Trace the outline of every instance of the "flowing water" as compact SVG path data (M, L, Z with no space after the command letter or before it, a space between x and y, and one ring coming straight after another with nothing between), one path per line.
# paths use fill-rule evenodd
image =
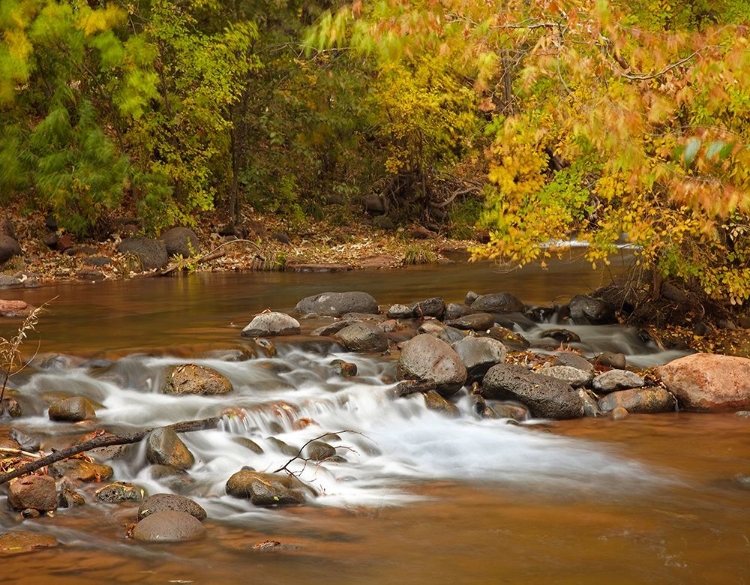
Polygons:
M219 428L181 435L197 460L187 479L155 481L145 467L144 446L128 446L112 461L116 480L136 482L150 493L174 491L195 499L208 511L208 539L175 545L144 545L124 538L126 525L134 520L135 506L93 504L94 485L86 488L87 506L24 522L9 512L0 512L0 529L38 530L56 535L62 547L3 559L3 582L106 583L416 583L744 583L750 580L750 421L731 414L703 415L680 413L634 416L622 421L595 419L515 425L475 417L467 395L458 395L459 418L450 419L425 409L421 395L393 401L394 359L343 353L332 344L277 342L278 356L247 358L238 332L261 309L290 310L301 297L329 290L366 290L383 305L438 296L460 302L469 289L481 293L509 290L528 303L547 303L598 287L607 276L576 264L555 264L551 270L501 274L487 264L446 266L330 275L268 274L221 274L86 285L58 285L3 295L38 304L55 297L25 351L37 351L36 364L14 380L26 417L13 424L43 439L45 449L63 447L85 432L100 426L121 433L218 415L227 409L242 416L224 417ZM331 441L342 461L289 466L320 494L304 507L268 510L225 495L226 479L244 466L270 472L290 461L271 440L272 436L297 448L323 433L338 433ZM211 366L232 380L235 391L223 397L167 396L158 393L168 367L188 362ZM628 353L631 363L646 366L678 357L642 343L633 330L620 327L570 327L584 339L579 348L590 356L606 348ZM96 427L49 422L43 405L55 396L84 395L98 405ZM329 363L338 357L358 364L358 377L347 380L335 374ZM252 545L274 539L292 547L282 552L256 552ZM551 324L533 325L520 320L526 337L536 342ZM248 437L265 449L259 456L241 444ZM3 323L3 336L11 333L17 322ZM303 334L321 323L304 321Z

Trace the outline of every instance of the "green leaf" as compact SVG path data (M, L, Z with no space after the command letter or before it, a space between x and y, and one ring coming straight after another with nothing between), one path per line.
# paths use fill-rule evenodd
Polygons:
M725 141L715 141L710 143L706 151L706 158L711 159L717 156L726 145Z
M686 166L690 167L694 161L697 154L700 148L702 143L701 139L697 138L691 138L688 142L683 153L683 159Z

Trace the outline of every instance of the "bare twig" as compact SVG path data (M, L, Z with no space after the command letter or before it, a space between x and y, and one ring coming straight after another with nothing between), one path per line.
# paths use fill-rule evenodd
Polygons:
M647 80L662 76L671 70L693 59L698 54L698 50L683 59L669 65L657 73L649 74L638 73L632 74L625 73L621 76L631 80Z
M288 461L281 467L273 471L274 474L283 471L285 471L290 474L295 475L287 467L296 460L300 460L306 463L311 459L307 458L301 457L303 450L310 444L318 440L320 440L330 435L335 434L352 433L364 436L363 434L357 431L349 430L341 430L343 431L327 432L319 436L312 438L302 445L295 456Z

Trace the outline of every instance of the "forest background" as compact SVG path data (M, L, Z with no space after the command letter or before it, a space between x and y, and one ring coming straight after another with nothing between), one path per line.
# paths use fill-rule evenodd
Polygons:
M352 222L351 205L377 196L394 226L414 221L465 238L478 226L488 229L489 240L471 252L516 266L545 259L556 252L548 243L576 238L589 241L587 256L592 263L604 262L623 238L637 249L640 265L655 278L678 278L712 298L743 306L750 297L750 0L508 0L375 0L371 2L208 0L1 0L0 5L0 200L55 214L63 228L77 235L106 236L113 214L125 209L137 215L146 234L178 225L195 225L209 210L220 209L235 223L247 208L299 220L330 214L330 203L341 204L339 222Z

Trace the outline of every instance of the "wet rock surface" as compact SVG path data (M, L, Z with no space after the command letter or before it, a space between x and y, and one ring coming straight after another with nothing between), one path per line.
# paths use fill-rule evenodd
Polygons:
M305 497L300 488L299 482L293 480L289 475L263 473L246 470L241 470L230 477L226 485L227 494L239 498L249 499L253 505L264 507L298 505L305 503Z
M12 510L21 511L28 509L35 510L42 512L53 511L57 508L57 491L56 484L53 478L49 476L37 475L29 475L12 481L8 489L8 504Z
M243 337L258 337L284 335L298 335L300 332L300 323L292 317L283 313L275 312L265 312L255 316L247 326L243 329L241 333Z
M50 420L64 422L78 422L94 418L96 414L94 406L89 400L83 397L77 396L58 401L51 404L48 413Z
M186 364L172 368L167 377L162 390L164 394L224 395L232 391L233 387L229 379L213 369L195 364Z
M4 555L26 553L42 549L55 547L59 544L55 536L39 533L13 530L0 535L0 552Z
M342 329L333 336L344 345L348 350L356 352L382 352L387 350L389 345L388 339L382 330L375 325L369 322L356 322Z
M167 510L156 512L147 516L137 523L132 532L133 539L140 541L158 543L182 542L200 539L206 537L206 530L201 521L189 513L180 511Z
M146 440L146 456L149 462L154 464L165 465L178 469L184 470L188 469L194 465L195 459L193 455L175 431L168 427L164 427L155 430L150 433Z
M137 516L139 520L157 512L172 511L187 513L202 521L207 518L207 514L204 508L194 501L184 496L162 493L164 494L155 494L149 497L142 502L138 510Z
M435 383L437 392L445 397L455 394L464 384L467 378L466 368L457 353L446 343L428 334L420 334L403 344L397 368L397 376L403 380L429 380Z
M380 311L377 302L369 293L356 291L342 293L336 292L323 293L304 298L295 307L295 312L299 314L314 314L334 316L339 317L348 313L357 313L376 314Z

